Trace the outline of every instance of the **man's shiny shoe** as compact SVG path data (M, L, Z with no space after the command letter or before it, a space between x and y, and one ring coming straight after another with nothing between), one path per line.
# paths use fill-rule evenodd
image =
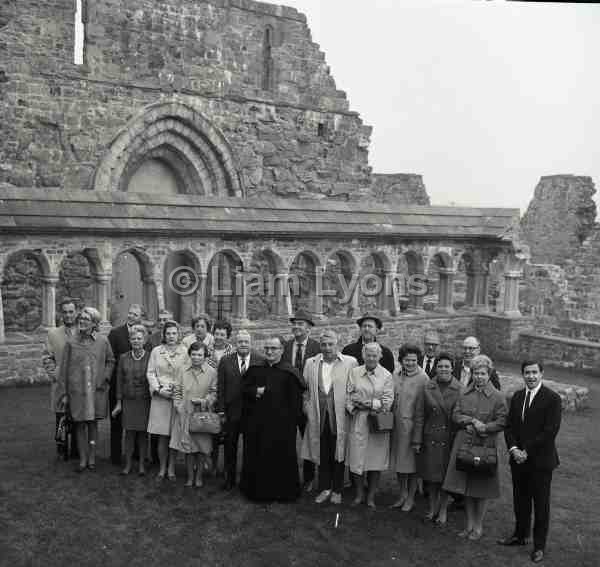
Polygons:
M505 546L523 546L527 543L526 539L519 538L515 534L510 536L502 539L497 540L497 544Z
M537 549L532 552L530 557L532 562L537 563L541 563L544 559L544 551L540 549Z

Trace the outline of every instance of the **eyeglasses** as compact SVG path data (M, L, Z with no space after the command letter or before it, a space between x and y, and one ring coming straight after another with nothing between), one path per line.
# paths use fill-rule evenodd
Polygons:
M264 346L266 347L263 347L265 351L278 350L282 349L281 348L281 347L266 346Z

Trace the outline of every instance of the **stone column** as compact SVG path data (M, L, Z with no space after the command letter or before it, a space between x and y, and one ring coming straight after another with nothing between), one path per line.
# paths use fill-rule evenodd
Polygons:
M42 287L42 327L47 329L56 327L56 284L58 283L59 279L58 275L53 274L41 277Z
M96 289L96 294L97 308L100 313L101 319L101 326L110 325L108 318L109 304L109 287L112 277L112 273L98 273L95 275Z
M317 266L315 269L315 288L313 300L313 315L315 319L322 320L324 319L323 294L324 272L324 268L321 266Z
M147 319L152 320L156 323L158 315L156 301L156 289L155 282L153 277L145 277L142 279L143 287L143 306L145 310Z
M198 281L198 286L196 292L195 301L194 316L205 313L207 308L206 304L207 290L207 286L208 274L204 272L197 273Z
M292 316L292 307L291 294L289 288L289 272L282 272L274 276L275 278L274 292L276 295L276 315L286 319Z
M489 285L489 272L484 270L478 273L477 276L476 288L475 305L477 311L485 312L489 311L488 299Z
M522 276L522 271L511 270L504 273L504 280L505 284L504 289L503 307L502 314L508 317L522 317L519 308L519 283Z
M0 274L0 344L3 344L5 341L5 336L4 317L3 313L2 292L1 288L3 281L3 276L1 272Z
M438 271L439 276L438 295L438 304L435 310L444 313L451 313L454 311L453 306L453 283L455 272L449 268L439 268Z
M398 276L393 270L386 270L384 273L384 279L382 292L382 304L383 312L391 316L396 316L400 313L399 302L399 294L395 282Z
M232 304L233 318L238 326L243 326L249 323L247 316L247 297L246 280L244 272L241 271L236 273L235 278L235 288L233 298L233 306Z
M467 280L466 285L465 308L468 309L475 309L477 300L477 286L479 285L478 272L474 271L467 271L466 274Z

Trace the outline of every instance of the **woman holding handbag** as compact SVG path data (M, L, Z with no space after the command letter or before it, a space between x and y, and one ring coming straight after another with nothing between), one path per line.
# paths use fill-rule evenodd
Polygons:
M389 442L393 416L390 412L394 394L392 375L379 364L382 354L381 346L376 342L364 344L362 351L364 365L355 368L350 371L347 386L346 411L350 414L350 422L348 430L348 444L345 463L349 466L356 490L356 497L352 505L357 505L363 502L365 497L364 482L364 474L367 473L367 505L371 508L375 508L374 498L381 472L389 468Z
M174 321L167 321L162 329L163 343L152 350L148 364L147 375L151 397L148 425L148 433L158 436L158 454L160 467L157 480L162 481L167 474L167 463L169 480L175 481L175 462L176 454L175 450L169 451L169 441L171 434L173 407L173 399L175 392L176 375L183 366L189 364L189 359L186 348L179 341L179 325Z
M198 428L195 424L195 414L201 413L204 418L210 421L211 415L219 422L219 416L213 412L213 406L216 401L217 393L217 372L208 362L209 350L206 344L201 342L193 342L187 351L192 363L181 368L177 375L174 398L174 413L170 445L170 449L184 453L186 458L187 478L186 487L203 487L203 471L210 458L213 441L212 434L207 432L195 432Z
M394 376L394 385L395 395L393 407L394 419L394 427L391 438L390 458L392 471L396 473L401 487L401 496L392 506L408 513L414 507L414 499L417 488L417 480L416 476L417 466L416 460L422 444L424 415L423 411L424 389L429 382L429 377L419 365L422 358L421 350L415 345L406 344L401 346L398 359L401 364L401 368Z
M473 382L461 395L452 413L452 419L459 430L455 438L443 487L445 491L465 495L466 528L459 533L459 537L467 537L471 540L477 540L481 538L483 530L482 526L488 499L498 497L500 492L497 465L497 435L505 427L508 414L504 394L495 389L490 382L490 375L493 368L491 360L486 355L477 355L471 362Z

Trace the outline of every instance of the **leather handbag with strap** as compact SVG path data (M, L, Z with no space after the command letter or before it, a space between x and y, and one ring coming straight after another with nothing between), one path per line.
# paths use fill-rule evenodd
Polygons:
M464 440L457 452L456 459L456 470L467 473L483 476L493 476L496 472L498 461L497 457L496 436L491 436L483 437L476 434L467 432Z
M189 417L189 423L188 427L189 433L198 433L219 434L221 431L221 418L217 413L205 411L198 411L193 413Z

